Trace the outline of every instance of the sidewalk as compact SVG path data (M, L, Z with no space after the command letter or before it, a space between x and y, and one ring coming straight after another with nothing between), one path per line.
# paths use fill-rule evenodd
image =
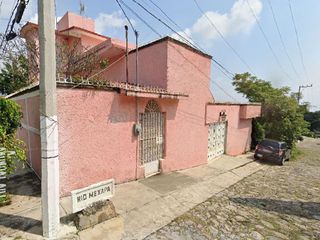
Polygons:
M174 219L203 201L225 189L264 167L264 166L254 161L251 154L247 154L236 157L223 156L204 165L190 169L175 172L163 175L159 175L133 182L117 185L114 198L112 200L123 222L119 223L119 227L117 230L122 232L121 239L142 239L158 229L169 223ZM86 230L79 233L80 239L115 239L115 235L109 235L106 229L109 228L108 222L104 222L91 229ZM116 236L120 239L120 233ZM119 230L122 226L123 230Z
M142 239L158 229L164 226L180 215L207 199L255 172L263 168L263 165L253 161L251 153L237 157L223 156L204 165L190 169L152 177L137 181L116 185L115 196L111 199L115 206L119 217L99 224L92 228L82 231L77 234L74 226L63 225L61 236L65 236L65 239L83 239L87 240L94 239ZM21 239L42 239L41 234L41 203L39 183L37 179L28 177L28 181L23 177L17 178L19 189L11 189L13 196L13 205L0 208L0 233L1 239L13 239L18 236ZM60 213L62 217L71 212L71 202L70 197L61 199L61 208Z

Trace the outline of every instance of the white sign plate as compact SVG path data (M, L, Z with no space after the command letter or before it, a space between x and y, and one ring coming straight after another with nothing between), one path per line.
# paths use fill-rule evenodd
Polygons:
M114 194L114 181L115 180L112 179L105 181L94 184L84 188L75 190L71 192L72 200L72 209L73 213L80 211L87 207L93 203L98 201L110 199Z

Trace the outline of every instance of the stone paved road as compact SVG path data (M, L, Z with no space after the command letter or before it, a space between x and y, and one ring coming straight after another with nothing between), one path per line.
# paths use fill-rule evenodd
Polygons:
M257 239L267 239L271 240L282 239L320 239L320 140L307 139L299 145L304 153L296 160L290 161L284 166L269 165L266 169L260 171L239 182L215 196L200 204L161 229L147 237L148 240L159 239L185 240L190 239Z

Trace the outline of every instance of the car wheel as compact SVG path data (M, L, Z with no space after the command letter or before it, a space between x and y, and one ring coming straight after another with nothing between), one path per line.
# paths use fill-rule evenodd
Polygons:
M279 165L283 166L285 162L285 158L283 156L280 161Z

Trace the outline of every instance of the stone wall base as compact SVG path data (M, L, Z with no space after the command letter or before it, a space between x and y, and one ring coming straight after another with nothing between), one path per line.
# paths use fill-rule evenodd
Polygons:
M105 221L113 218L117 216L117 214L115 210L115 208L112 202L108 200L104 201L101 201L94 203L90 206L83 210L75 214L74 218L74 222L78 230L82 230L95 226L95 225Z

